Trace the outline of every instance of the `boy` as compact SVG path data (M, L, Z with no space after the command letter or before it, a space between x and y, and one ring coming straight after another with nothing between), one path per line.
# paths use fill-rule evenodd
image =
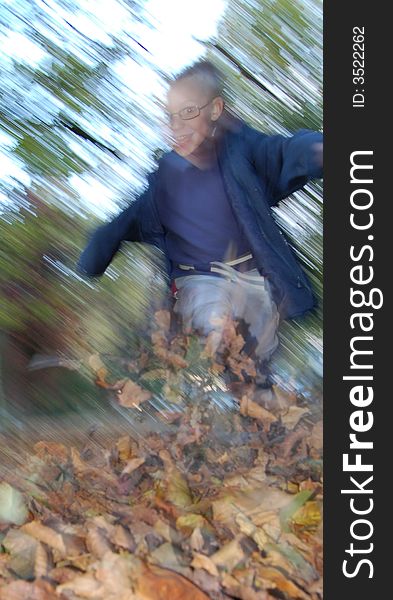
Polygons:
M278 135L268 136L250 127L225 109L222 94L222 78L218 70L208 61L202 60L187 68L171 81L166 104L173 149L161 158L157 170L148 177L148 188L133 203L111 222L97 230L80 258L79 269L89 276L103 274L123 240L151 243L163 251L176 301L174 310L181 318L186 329L198 331L206 335L213 330L219 333L227 317L245 321L249 329L250 338L254 343L254 357L260 365L268 361L278 344L277 331L280 320L300 315L315 306L311 286L280 230L272 217L270 207L305 185L310 178L322 177L322 137L320 133L303 130L288 138Z

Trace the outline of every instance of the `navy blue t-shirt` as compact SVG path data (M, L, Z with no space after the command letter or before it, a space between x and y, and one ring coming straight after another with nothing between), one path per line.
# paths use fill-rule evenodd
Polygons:
M204 266L213 261L230 260L250 252L249 243L239 226L229 202L223 183L217 159L209 168L202 170L195 166L191 162L173 152L166 158L161 172L162 176L158 199L158 210L160 219L165 229L167 253L172 265L172 278L192 274L203 272L203 268L188 272L178 268L177 264Z

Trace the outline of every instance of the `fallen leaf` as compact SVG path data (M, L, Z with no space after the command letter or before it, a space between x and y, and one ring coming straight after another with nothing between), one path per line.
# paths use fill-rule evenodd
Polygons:
M150 554L149 558L149 562L151 561L160 566L166 568L182 573L184 573L184 567L188 566L188 562L180 551L169 542L164 542Z
M219 566L230 572L240 563L245 559L244 551L240 543L240 539L244 536L236 536L234 539L226 543L216 552L210 556L210 560L217 566Z
M38 545L38 541L34 539L26 533L24 533L16 529L11 529L3 540L2 544L6 550L11 556L9 564L10 567L19 577L29 579L33 577L34 573L36 551Z
M180 575L169 570L164 569L151 565L142 571L142 576L138 579L137 591L142 600L210 600L208 596L187 579Z
M309 445L316 450L320 452L322 450L323 446L323 421L318 421L314 426L308 440Z
M0 588L0 600L59 600L59 596L55 592L54 588L47 582L42 580L30 583L25 581L13 581L4 587Z
M69 455L69 451L65 445L59 443L44 441L39 441L34 445L33 449L37 456L42 459L48 457L61 463L66 463L68 459Z
M275 399L276 405L282 410L287 409L289 406L296 405L297 397L295 393L291 391L286 390L277 385L273 385L272 387Z
M121 475L129 474L131 473L145 462L146 459L143 457L139 458L133 458L127 461L127 462L121 473Z
M292 521L296 526L304 528L313 529L317 528L320 522L322 517L321 512L321 507L319 502L315 501L308 501L298 510L294 513L292 517Z
M129 435L126 435L119 438L116 444L116 448L117 448L119 454L119 458L121 461L125 461L131 458L132 454L132 450L131 439Z
M20 525L26 521L28 517L28 512L24 498L20 491L14 488L6 482L2 482L0 485L0 523L9 523L17 525Z
M289 408L285 413L281 415L281 421L284 426L289 430L293 430L296 426L301 418L307 413L309 412L309 408L302 408L294 405L289 407Z
M127 379L122 389L118 392L117 396L119 404L124 407L129 407L131 408L137 406L151 398L151 393L140 386L130 379Z
M102 558L107 552L111 550L111 546L103 530L103 529L93 525L89 525L86 537L86 546L90 553L99 558Z
M218 577L219 573L216 565L211 558L205 555L194 552L193 560L190 565L196 569L199 568L203 569L212 575Z
M260 550L264 550L268 541L268 537L262 528L256 527L252 521L245 515L239 512L235 517L235 521L239 528L242 533L252 538L255 542Z
M110 536L110 541L116 546L129 551L134 553L136 545L135 541L132 535L129 530L128 530L120 524L115 526L113 533Z
M66 555L66 549L62 535L58 533L52 529L44 525L38 521L33 521L24 525L21 529L22 532L29 535L40 542L47 544L51 548L55 549L62 555Z
M205 541L201 532L201 529L197 526L192 533L190 537L190 545L192 549L196 552L200 552L203 549Z
M261 587L265 589L276 589L280 592L287 595L289 598L299 600L310 600L310 596L302 591L302 590L285 575L275 568L261 566L256 570L255 582Z
M309 490L304 490L297 493L289 503L285 506L281 508L280 515L281 524L284 531L290 531L289 523L295 514L304 504L309 499L313 492Z
M47 576L49 568L49 561L48 554L46 549L42 543L38 543L36 549L34 567L34 574L36 579L42 578Z
M189 535L191 534L194 529L198 527L202 527L206 522L205 518L199 514L189 513L186 515L182 515L176 519L176 528L180 530Z
M269 430L270 426L273 422L277 420L277 417L272 413L267 410L262 406L253 401L248 395L244 395L241 399L240 406L240 413L245 416L249 416L255 418L259 420L263 423L267 430Z

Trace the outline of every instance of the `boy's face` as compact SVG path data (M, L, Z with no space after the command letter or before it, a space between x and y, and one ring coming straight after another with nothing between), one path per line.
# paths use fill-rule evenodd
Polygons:
M170 123L170 131L172 138L172 144L174 151L180 155L185 157L195 152L205 139L211 136L212 129L221 113L223 108L223 102L221 98L211 98L208 93L195 78L190 77L174 83L169 90L167 96L166 109ZM183 120L178 113L184 109L188 109L188 113L192 114L192 107L200 107L200 114L193 119Z

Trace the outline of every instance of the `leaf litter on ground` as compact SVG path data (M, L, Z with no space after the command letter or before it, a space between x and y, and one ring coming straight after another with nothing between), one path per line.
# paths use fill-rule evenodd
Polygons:
M171 334L169 313L160 310L156 315L151 347L142 349L136 360L132 360L122 379L114 378L98 354L86 359L98 385L105 388L124 415L140 413L148 406L157 420L166 423L166 428L137 436L133 429L103 445L86 435L82 445L40 440L20 458L18 468L3 469L0 481L0 600L81 600L91 598L99 600L222 600L232 598L247 600L299 599L316 600L322 599L322 435L320 398L315 398L312 406L299 401L294 391L279 388L259 389L252 380L255 368L242 350L244 344L233 323L223 323L223 336L203 342L190 335ZM230 384L223 384L223 373L232 374Z

